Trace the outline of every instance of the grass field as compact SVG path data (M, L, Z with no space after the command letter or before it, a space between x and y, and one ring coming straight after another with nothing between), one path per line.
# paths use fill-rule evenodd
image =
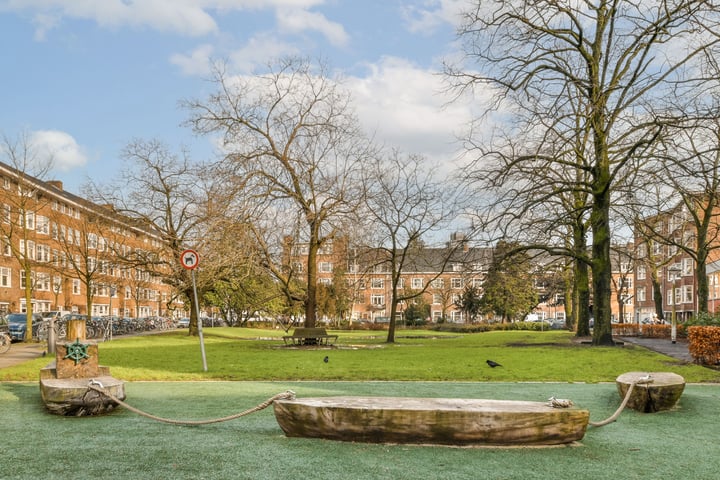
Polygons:
M0 370L0 406L4 444L0 479L92 479L103 477L118 479L404 479L633 479L716 479L717 421L720 410L720 371L682 363L636 346L600 348L577 344L567 332L499 332L465 335L452 335L421 331L400 331L397 344L387 345L381 332L343 332L335 348L284 348L279 332L224 328L205 331L208 372L203 372L198 339L180 332L121 339L100 345L100 363L110 366L113 376L126 380L127 403L162 417L191 420L221 417L251 408L275 394L291 389L299 396L356 395L479 398L544 401L551 396L572 399L578 407L590 409L593 422L608 418L621 403L613 380L625 371L670 371L683 375L689 383L676 410L648 415L628 410L616 422L601 428L590 428L579 445L548 448L467 448L349 443L284 437L270 408L233 421L199 427L176 426L155 422L122 409L101 417L68 418L46 414L39 396L37 370L48 363L47 357ZM494 370L484 365L487 357L504 364Z
M111 367L114 376L128 381L147 380L174 381L201 380L312 380L461 381L484 382L512 381L593 382L613 381L619 374L629 371L672 371L685 377L688 382L720 382L720 371L686 364L633 345L618 347L592 347L574 342L570 332L535 332L519 331L472 334L443 334L421 330L401 330L395 344L386 344L383 332L339 332L339 341L334 348L295 348L283 346L281 331L231 328L205 329L205 342L208 371L203 373L199 340L181 331L128 338L100 344L100 362ZM49 363L46 357L18 366L0 370L0 381L32 381L37 379L39 369ZM485 364L486 358L498 361L504 367L492 369Z

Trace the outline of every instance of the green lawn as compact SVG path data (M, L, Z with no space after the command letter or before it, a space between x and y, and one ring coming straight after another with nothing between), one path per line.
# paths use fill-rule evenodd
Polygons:
M593 347L575 342L569 332L536 332L518 331L469 334L445 334L420 330L400 330L395 344L385 344L385 333L364 331L342 332L334 348L294 348L285 346L281 338L282 331L253 329L213 328L204 332L208 371L203 373L199 340L182 331L120 339L100 344L100 362L111 367L114 376L128 381L149 380L174 381L201 380L291 381L298 380L342 380L511 382L522 381L561 382L612 382L619 374L629 371L671 371L682 375L689 382L720 382L720 371L687 364L633 345L617 347ZM42 358L14 367L0 370L0 381L31 381L37 379L39 369L48 363L48 358ZM501 363L503 367L491 369L484 363L487 358Z

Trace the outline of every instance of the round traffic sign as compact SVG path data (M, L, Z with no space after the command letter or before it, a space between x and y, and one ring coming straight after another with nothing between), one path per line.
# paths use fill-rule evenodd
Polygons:
M184 268L191 270L195 269L199 263L199 256L197 252L191 249L187 249L181 253L180 258L181 263Z

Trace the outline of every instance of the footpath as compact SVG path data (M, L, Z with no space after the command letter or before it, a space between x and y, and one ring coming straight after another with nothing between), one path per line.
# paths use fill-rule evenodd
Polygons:
M693 359L689 352L687 340L683 339L678 339L676 343L673 344L671 340L662 338L628 337L621 337L620 340L626 343L637 345L674 358L685 362L692 363Z
M43 343L13 343L10 348L6 353L0 355L0 368L5 368L11 366L46 355L46 345Z

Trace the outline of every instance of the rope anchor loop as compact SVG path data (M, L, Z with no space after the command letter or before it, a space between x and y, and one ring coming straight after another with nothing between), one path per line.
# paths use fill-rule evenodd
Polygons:
M277 394L264 401L256 406L246 410L229 416L205 420L178 420L165 418L154 415L141 410L130 405L118 398L103 387L102 383L92 378L87 386L88 390L93 390L107 397L117 404L141 416L161 422L176 425L182 425L193 426L224 422L236 419L264 409L271 405L276 400L294 400L296 396L294 391L290 390Z

